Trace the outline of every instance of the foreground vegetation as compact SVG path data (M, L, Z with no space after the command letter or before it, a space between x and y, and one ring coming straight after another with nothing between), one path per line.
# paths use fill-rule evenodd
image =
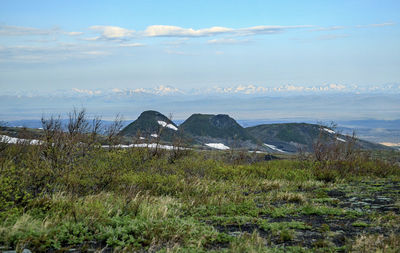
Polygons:
M184 150L167 150L140 148L119 149L115 148L101 148L93 131L89 134L77 126L61 132L56 121L48 120L45 125L42 145L14 144L0 144L0 250L16 249L20 251L26 248L34 252L61 251L99 251L202 252L206 251L221 252L330 252L343 251L366 252L397 252L400 247L400 171L398 163L398 153L386 153L383 161L382 156L352 155L340 160L328 155L329 159L318 159L310 157L278 159L264 162L264 155L237 151L219 152ZM116 129L110 129L109 140L114 141Z

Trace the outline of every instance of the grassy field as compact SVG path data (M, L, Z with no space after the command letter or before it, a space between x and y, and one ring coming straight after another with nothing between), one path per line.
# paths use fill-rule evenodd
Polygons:
M32 146L21 143L14 145L0 144L0 251L29 249L33 252L147 252L380 252L400 252L400 171L397 152L376 153L375 156L359 155L347 160L317 160L310 157L306 158L288 157L278 160L264 161L264 155L238 151L217 152L188 150L172 151L142 148L120 149L104 149L94 141L84 143L72 133L62 138L56 138L53 132L49 131L43 136L50 144Z

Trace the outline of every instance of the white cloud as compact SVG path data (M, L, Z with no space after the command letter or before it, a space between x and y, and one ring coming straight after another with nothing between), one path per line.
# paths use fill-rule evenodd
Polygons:
M83 54L90 55L99 56L106 55L110 55L110 53L109 52L101 51L85 51L81 53Z
M173 41L169 41L162 43L165 45L171 46L174 47L178 47L182 45L186 44L189 39L190 38L180 38L178 39Z
M70 36L78 36L83 34L83 32L66 32L64 33Z
M224 27L214 27L199 29L198 30L191 28L184 28L176 26L158 25L154 25L146 28L144 32L144 36L153 37L204 37L217 35L222 34L230 34L240 36L246 36L262 34L273 34L282 32L289 29L296 29L314 27L309 25L289 26L257 26L245 28L241 28L237 29Z
M232 28L215 26L207 28L197 29L189 28L185 28L177 26L165 25L153 25L149 26L143 31L137 31L115 26L111 26L96 25L88 28L91 30L100 34L92 37L84 38L87 41L110 40L128 40L134 37L138 38L149 37L167 37L184 38L186 39L192 37L208 37L220 35L241 36L249 36L265 34L274 34L283 32L290 29L300 29L314 27L309 25L285 26L256 26L244 28ZM248 41L246 40L238 40L228 39L215 40L210 40L209 44L224 44L243 43ZM176 43L182 45L182 41Z
M388 22L384 23L371 24L365 25L358 25L355 27L360 28L376 27L380 27L393 26L397 24L392 22L391 22Z
M145 46L145 44L139 43L125 43L121 44L118 46L123 47L140 47Z
M145 31L144 30L144 35L150 37L199 37L210 36L219 34L226 33L233 31L234 30L230 28L220 27L214 27L201 29L197 30L190 28L184 28L176 26L160 25L154 25L147 27Z
M191 53L177 50L166 49L163 51L167 54L174 55L186 55L191 56L196 55L195 53Z
M343 38L346 38L350 36L349 34L328 34L326 35L318 36L317 39L320 40L331 40Z
M343 26L333 26L329 27L320 27L310 30L311 31L332 31L345 29L345 27Z
M109 55L110 53L105 50L107 49L99 45L86 45L70 43L58 43L54 45L29 46L25 45L5 46L0 49L0 62L19 62L26 63L49 62L58 62L70 59L80 59L95 58L101 56Z
M287 30L291 29L295 29L310 28L314 26L308 25L298 25L296 26L257 26L246 28L236 29L234 33L237 35L244 36L256 35L267 34L273 34L280 33Z
M96 41L101 39L101 37L99 36L95 36L97 37L93 37L83 38L83 40L88 41Z
M49 30L29 27L16 26L0 25L0 36L12 36L41 35L48 35L52 34L57 33L60 31L58 28L48 29Z
M100 39L109 40L121 40L125 39L129 37L132 37L135 31L115 26L92 26L88 28L94 31L100 32L102 34L99 36L90 38L86 38L86 40L102 40Z
M219 38L221 39L216 39L208 40L207 43L210 44L240 44L249 42L249 40L239 40L231 38Z
M83 32L67 32L57 27L56 27L49 29L42 29L30 27L18 26L0 25L0 36L47 36L58 35L78 36L83 34ZM41 42L38 39L37 42ZM52 39L55 40L55 38Z
M380 27L391 26L395 25L395 23L387 22L388 23L373 24L372 24L369 26L376 27Z

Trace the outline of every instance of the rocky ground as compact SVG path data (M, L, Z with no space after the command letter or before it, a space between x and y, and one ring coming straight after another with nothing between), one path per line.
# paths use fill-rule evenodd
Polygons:
M336 185L334 188L314 189L311 193L316 197L312 201L323 203L331 209L310 209L299 208L298 212L289 210L294 206L287 206L287 202L270 203L272 207L281 208L288 207L288 212L280 214L267 214L262 216L253 223L249 222L242 224L214 224L219 231L235 236L245 233L252 233L256 231L272 246L299 246L310 249L323 248L330 248L339 251L347 251L349 245L361 236L376 235L387 237L394 234L400 235L400 188L400 181L383 180L379 181L369 180ZM260 209L265 207L259 204ZM216 247L224 247L223 244Z

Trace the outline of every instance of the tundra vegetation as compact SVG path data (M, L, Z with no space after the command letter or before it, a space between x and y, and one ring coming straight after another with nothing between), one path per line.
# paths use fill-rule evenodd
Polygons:
M0 251L29 249L34 252L203 252L397 252L400 247L400 178L399 153L395 151L369 152L354 150L350 143L339 142L327 144L316 142L314 153L296 156L282 155L277 159L265 160L265 154L251 153L239 150L221 151L205 151L175 148L171 150L144 147L120 148L116 145L120 140L121 118L117 117L115 123L102 130L100 118L96 117L90 125L84 111L74 110L69 116L69 123L63 127L59 118L44 119L40 145L31 145L23 141L15 144L0 143ZM108 143L110 148L102 148L101 143ZM177 140L180 146L183 140Z

